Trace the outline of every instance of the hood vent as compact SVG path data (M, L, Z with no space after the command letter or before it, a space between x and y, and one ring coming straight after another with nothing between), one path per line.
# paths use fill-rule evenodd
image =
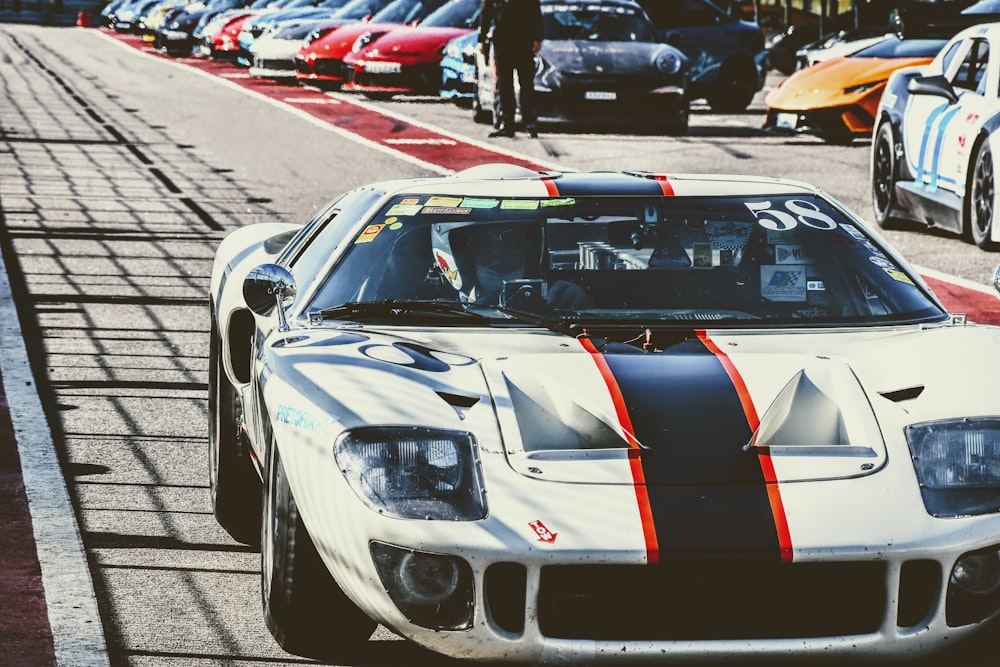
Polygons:
M916 386L885 392L879 392L880 395L889 400L897 403L903 401L914 399L921 395L925 388L923 385Z

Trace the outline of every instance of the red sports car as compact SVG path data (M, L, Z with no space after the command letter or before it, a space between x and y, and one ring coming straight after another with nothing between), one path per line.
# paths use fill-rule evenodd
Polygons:
M348 74L343 89L358 91L371 98L385 99L400 94L439 96L441 77L440 63L445 46L453 38L477 30L482 4L481 0L450 0L432 13L418 26L401 26L380 35L377 29L360 35L344 59L344 64Z
M339 26L324 36L302 46L295 58L296 78L300 83L335 89L340 87L349 77L343 59L353 48L359 37L368 35L367 41L400 27L416 25L448 0L394 0L390 4L372 16L369 22L361 22Z

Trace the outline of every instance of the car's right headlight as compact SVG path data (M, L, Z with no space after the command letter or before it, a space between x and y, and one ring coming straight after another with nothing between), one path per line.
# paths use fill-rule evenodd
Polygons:
M943 517L969 516L1000 512L1000 417L978 417L935 421L912 425L906 428L905 432L926 509L932 516Z
M334 456L339 467L356 494L374 511L394 518L431 520L472 521L485 518L487 511L482 475L475 441L471 433L421 427L396 426L359 427L341 434L334 445Z

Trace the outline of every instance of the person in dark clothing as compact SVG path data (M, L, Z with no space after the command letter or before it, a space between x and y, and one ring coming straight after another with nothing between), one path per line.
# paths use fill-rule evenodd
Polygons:
M500 108L500 122L490 137L514 137L514 118L518 103L514 88L514 76L516 72L520 90L520 110L525 129L531 137L537 137L535 110L533 106L534 84L534 56L540 49L543 36L542 18L539 0L484 0L480 26L479 49L486 55L486 48L492 48L496 71Z

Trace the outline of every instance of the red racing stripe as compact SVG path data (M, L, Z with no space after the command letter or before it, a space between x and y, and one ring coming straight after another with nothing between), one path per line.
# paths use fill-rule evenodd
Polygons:
M652 511L639 452L639 444L634 435L634 431L628 411L620 389L602 353L598 351L589 338L584 337L579 339L585 350L590 354L607 386L613 402L619 422L626 436L629 447L629 463L646 546L648 564L656 564L659 560L659 547L656 535Z
M666 175L659 174L655 174L654 179L659 183L664 196L674 196L674 192L672 186L669 181Z
M547 176L542 176L541 180L544 185L545 186L549 196L554 197L558 196L559 192L558 187L554 178L546 175Z
M792 547L790 533L771 456L768 447L759 447L758 452L758 459L760 463L774 520L782 562L792 562ZM720 361L733 383L744 409L751 431L755 431L759 424L759 417L744 381L735 366L726 354L709 337L706 331L700 329L696 334L703 343Z

